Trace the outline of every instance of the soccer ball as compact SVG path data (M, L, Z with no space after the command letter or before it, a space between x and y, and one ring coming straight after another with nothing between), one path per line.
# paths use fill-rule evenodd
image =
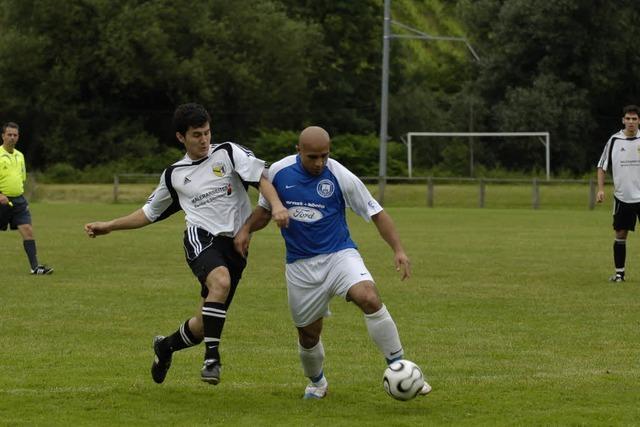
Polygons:
M423 387L425 383L422 371L416 364L408 360L399 360L390 364L386 369L383 376L383 386L386 392L392 397L397 400L405 401L413 399Z

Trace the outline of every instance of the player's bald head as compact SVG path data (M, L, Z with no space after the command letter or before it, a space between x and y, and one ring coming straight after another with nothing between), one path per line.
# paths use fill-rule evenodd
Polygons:
M300 134L297 149L303 166L306 171L313 175L320 175L323 171L329 158L331 141L328 132L322 128L317 126L311 126L304 129Z
M318 126L309 126L303 130L300 134L298 143L299 149L303 149L319 150L330 145L330 136L326 130Z

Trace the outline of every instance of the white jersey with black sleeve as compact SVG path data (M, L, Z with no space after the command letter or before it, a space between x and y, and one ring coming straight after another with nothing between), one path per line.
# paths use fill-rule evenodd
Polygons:
M619 200L626 203L640 203L640 130L635 136L627 137L622 130L610 137L606 144L597 166L605 171L611 168L614 186L614 196Z
M247 184L258 183L264 170L265 162L255 157L251 151L231 142L211 146L208 157L195 161L186 156L166 169L161 176L159 184L142 209L147 218L153 222L166 218L181 209L185 212L186 227L198 227L214 235L234 237L251 213L251 204L246 190Z

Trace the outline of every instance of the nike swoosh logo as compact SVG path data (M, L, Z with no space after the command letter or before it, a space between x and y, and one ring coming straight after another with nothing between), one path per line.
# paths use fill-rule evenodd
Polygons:
M367 274L366 272L359 273L361 274L359 275L363 276Z
M390 353L392 356L397 354L401 352L402 352L402 348L398 350L391 353Z
M295 187L297 185L285 185L285 188L288 189Z

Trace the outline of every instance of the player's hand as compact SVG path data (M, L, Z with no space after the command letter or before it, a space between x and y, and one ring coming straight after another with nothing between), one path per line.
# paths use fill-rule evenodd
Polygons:
M249 244L250 244L251 235L246 227L242 227L239 231L234 238L234 246L236 251L245 258L247 257L248 253Z
M3 195L5 194L0 194L0 204L5 205L11 205L10 201L7 196Z
M95 222L89 223L84 225L84 230L90 238L94 238L99 235L104 235L109 233L110 231L107 226L105 222Z
M411 268L410 261L407 255L403 251L395 254L395 261L396 271L401 272L401 280L407 279L411 277Z
M282 205L281 206L273 208L271 212L272 219L275 221L279 228L287 228L289 221L289 213L287 209Z
M598 203L602 203L604 200L604 191L598 191L596 195L596 202Z

